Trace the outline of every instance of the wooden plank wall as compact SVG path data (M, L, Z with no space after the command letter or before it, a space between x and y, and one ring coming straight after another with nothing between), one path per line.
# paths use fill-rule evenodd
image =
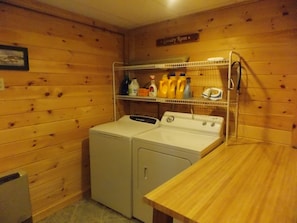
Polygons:
M96 27L96 22L89 19L76 17L77 22L70 21L71 16L66 19L57 17L58 10L54 11L32 1L8 1L8 3L0 3L0 44L28 47L30 71L16 71L0 70L0 77L4 79L5 85L5 90L0 92L0 172L23 170L27 172L29 176L33 216L35 221L72 202L79 199L88 191L90 186L89 178L88 129L92 126L113 120L112 85L112 62L122 60L123 56L123 37L120 30L114 29L110 31L108 25L105 30ZM44 9L48 13L52 12L54 16L11 5L10 2L17 2L33 8L38 5L38 10ZM63 16L68 14L64 12Z
M210 57L220 56L227 57L230 50L234 50L241 54L243 62L243 72L239 110L239 136L254 139L290 145L296 144L296 129L293 135L293 129L296 124L296 112L297 96L296 92L297 74L297 0L261 0L242 5L205 12L136 29L129 32L128 44L129 50L128 61L141 60L148 60L189 55L191 61L204 60ZM200 38L198 42L170 46L156 47L156 39L191 33L200 33ZM200 113L199 107L195 112ZM202 92L196 92L198 95Z

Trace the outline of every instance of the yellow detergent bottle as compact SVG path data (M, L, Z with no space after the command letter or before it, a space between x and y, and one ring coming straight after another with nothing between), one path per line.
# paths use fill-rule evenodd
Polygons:
M165 98L167 97L168 89L168 80L167 75L163 75L161 80L159 82L158 94L157 95L158 97Z
M185 87L186 83L186 80L185 73L181 73L178 80L177 79L176 92L176 98L178 99L182 99L183 97Z
M176 82L177 82L176 78L175 73L171 73L168 81L168 93L167 97L170 98L175 98L176 88Z

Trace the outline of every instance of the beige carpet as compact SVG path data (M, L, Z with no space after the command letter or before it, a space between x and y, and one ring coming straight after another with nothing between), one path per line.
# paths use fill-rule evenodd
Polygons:
M51 216L47 217L47 218L37 222L38 223L142 223L135 219L128 219L120 214L94 201L90 200L82 200L57 212Z

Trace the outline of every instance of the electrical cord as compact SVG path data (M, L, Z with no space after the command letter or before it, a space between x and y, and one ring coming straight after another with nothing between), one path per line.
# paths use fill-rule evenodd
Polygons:
M239 93L240 89L241 78L242 72L242 67L241 62L237 61L236 61L232 63L231 68L231 70L233 66L237 64L238 64L237 75L237 82L236 89Z

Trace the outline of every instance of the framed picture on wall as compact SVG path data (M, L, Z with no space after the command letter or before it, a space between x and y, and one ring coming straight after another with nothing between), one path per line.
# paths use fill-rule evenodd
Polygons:
M28 50L27 48L12 46L0 45L0 69L3 70L29 70L28 54Z

